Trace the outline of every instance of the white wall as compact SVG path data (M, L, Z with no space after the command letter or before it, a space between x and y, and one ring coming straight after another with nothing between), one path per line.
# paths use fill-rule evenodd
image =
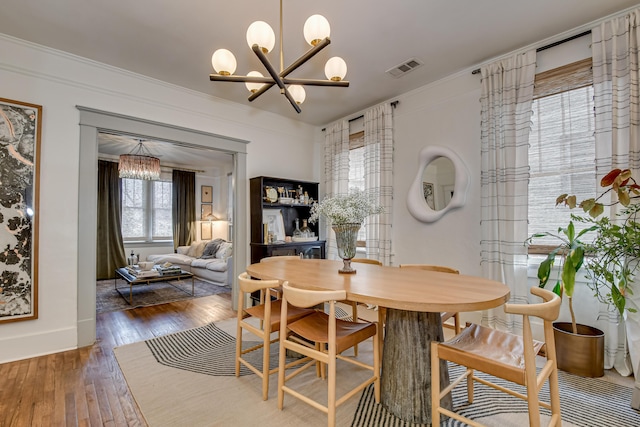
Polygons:
M394 155L393 228L392 232L394 259L394 264L407 263L423 263L449 265L459 269L463 274L480 275L480 269L480 213L480 182L479 142L480 128L480 78L467 71L395 98L400 101L394 112ZM417 156L424 147L433 145L446 146L458 154L466 165L471 176L466 205L460 209L451 211L434 223L423 223L411 217L406 206L407 192L416 175L419 166Z
M78 105L250 141L247 150L247 178L258 175L282 175L303 180L318 180L317 167L313 162L315 128L243 105L222 100L97 63L0 34L0 93L6 98L43 105L43 117L40 181L39 300L39 319L0 324L0 363L73 348L77 346L77 298L79 139L79 118ZM248 241L234 248L248 254ZM296 162L285 161L278 153L287 152ZM239 225L248 228L249 218Z
M462 274L482 275L480 263L480 99L481 91L480 74L473 75L469 69L413 91L393 98L399 102L394 111L394 155L392 240L393 264L410 263L422 263L446 265L459 269ZM417 158L422 148L432 145L444 145L457 153L468 168L470 183L465 206L450 212L434 223L422 223L411 216L406 207L407 192L416 175L419 166ZM538 53L537 72L546 71L590 56L590 35ZM596 305L588 292L576 296L574 304L589 307ZM463 320L479 321L479 313L468 313L463 315ZM595 325L594 316L589 316L585 324ZM567 308L563 308L563 319Z

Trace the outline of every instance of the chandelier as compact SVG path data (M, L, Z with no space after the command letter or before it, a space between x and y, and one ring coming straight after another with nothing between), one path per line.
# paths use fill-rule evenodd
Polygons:
M281 92L289 101L298 114L302 111L299 106L307 97L303 85L349 87L349 82L343 80L347 71L347 65L341 57L333 57L326 62L325 73L327 80L305 79L292 79L287 76L330 44L330 26L328 20L321 15L313 15L307 19L304 25L303 33L306 40L312 47L285 69L284 64L283 45L282 0L280 0L280 69L279 74L266 56L273 48L275 44L275 35L273 29L266 23L262 21L253 22L248 28L246 36L248 45L262 63L270 77L266 77L257 71L251 71L245 76L232 75L236 69L237 63L234 55L228 49L217 49L212 56L212 64L216 73L210 74L210 81L217 81L244 82L251 94L248 99L250 103L274 85L279 87Z
M160 180L160 162L159 158L152 156L151 152L143 145L142 141L140 141L130 153L121 155L119 157L119 164L118 169L120 178L124 178L150 180Z

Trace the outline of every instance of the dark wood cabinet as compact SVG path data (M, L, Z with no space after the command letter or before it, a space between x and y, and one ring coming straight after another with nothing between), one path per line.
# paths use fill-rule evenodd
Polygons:
M264 214L264 209L279 210L282 215L284 231L284 236L292 236L296 226L295 222L297 218L301 229L303 225L303 220L310 217L311 202L307 204L290 202L282 203L280 196L288 197L294 191L301 188L304 195L305 191L310 199L317 201L318 197L318 182L313 182L261 176L250 179L251 251L251 263L258 263L262 258L270 256L301 255L306 258L325 258L325 241L321 240L306 242L290 242L278 241L271 243L267 242L263 225L265 221ZM308 224L309 228L318 236L318 224ZM282 188L284 192L277 191ZM277 199L273 196L275 192Z

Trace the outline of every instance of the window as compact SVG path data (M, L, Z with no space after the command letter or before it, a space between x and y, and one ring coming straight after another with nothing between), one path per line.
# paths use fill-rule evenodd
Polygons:
M172 183L168 181L155 181L131 179L122 179L122 233L124 241L143 241L147 242L154 241L164 241L172 239Z
M563 206L554 207L556 197L563 193L575 194L579 200L595 196L596 186L593 89L591 78L591 58L537 75L533 106L532 125L530 137L529 160L530 171L528 216L529 220L529 235L547 231L555 231L560 227L566 227L570 219L571 210ZM554 240L535 239L536 245L555 244ZM585 225L576 223L576 229L584 228ZM531 252L538 252L534 247Z
M349 157L349 189L356 188L365 192L364 169L364 131L350 134L349 142L350 146ZM358 247L365 247L366 237L366 221L364 222L358 233Z

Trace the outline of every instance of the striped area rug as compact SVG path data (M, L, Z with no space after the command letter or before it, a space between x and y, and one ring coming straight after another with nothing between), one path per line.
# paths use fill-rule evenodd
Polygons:
M559 371L559 384L563 425L593 427L616 426L640 426L640 413L630 407L631 397L633 389L598 379L580 377ZM474 404L467 403L466 382L453 390L453 403L455 412L484 424L492 426L528 426L528 411L526 402L489 387L476 384L474 390ZM380 405L375 403L373 395L373 387L369 385L360 398L352 426L371 427L418 427L416 424L405 422L391 415ZM478 376L521 393L525 392L525 388L478 371ZM449 370L452 378L463 373L464 368L450 363ZM466 424L456 420L449 419L442 422L440 426L466 426ZM541 400L549 401L548 385L541 390ZM543 424L549 420L550 411L542 408Z
M602 380L575 376L561 371L559 375L563 423L570 426L640 426L640 413L630 408L632 389ZM212 376L234 376L235 337L212 324L201 327L149 340L146 344L158 363L170 367ZM453 392L454 407L456 411L470 418L492 426L523 426L528 424L526 402L482 385L476 385L474 402L471 406L467 403L465 386L457 387ZM380 405L375 403L372 385L360 395L351 427L376 427L381 426L414 427L414 424L404 422L391 415ZM484 374L478 374L497 383L518 390L519 386ZM277 366L277 344L273 344L271 350L271 367ZM461 373L463 368L456 365L450 365L451 376ZM455 420L448 420L441 425L450 426L465 425ZM253 356L258 367L261 363L261 351L256 351ZM543 400L548 400L548 387L544 386L541 396ZM240 375L250 375L250 371L243 367ZM543 414L549 414L548 410L543 410ZM250 346L256 343L245 343Z

